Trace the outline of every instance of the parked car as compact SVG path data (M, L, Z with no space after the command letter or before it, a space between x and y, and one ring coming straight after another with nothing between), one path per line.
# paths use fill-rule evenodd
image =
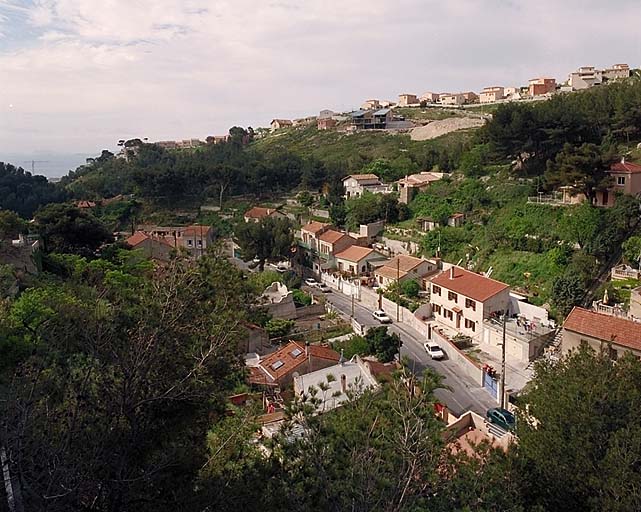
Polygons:
M318 284L318 288L321 292L325 293L329 293L333 290L330 287L323 283Z
M372 314L373 317L381 323L386 324L392 323L392 319L382 310L375 310Z
M506 430L514 430L516 421L513 414L507 410L502 408L492 408L487 411L486 416L489 422L499 426Z
M317 287L319 284L315 279L311 278L306 278L304 282L305 284L306 285L310 287Z
M445 355L440 346L435 342L432 341L424 343L424 347L427 354L434 360L439 360L443 359Z

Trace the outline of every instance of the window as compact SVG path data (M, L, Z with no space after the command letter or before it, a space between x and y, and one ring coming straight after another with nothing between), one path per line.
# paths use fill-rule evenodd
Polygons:
M621 176L617 177L617 185L625 185L625 178L624 176Z
M618 353L616 349L611 347L609 347L608 351L608 355L611 360L616 361L618 358Z
M433 294L441 296L441 288L439 286L433 285L432 289L432 293L435 293Z
M465 307L473 310L474 312L476 308L476 303L474 300L467 298L466 297L465 303Z
M273 370L277 370L278 369L284 365L283 361L279 360L278 360L272 364L271 367Z
M448 294L448 300L452 301L457 302L457 298L458 298L457 294L451 291L449 291Z
M197 242L197 246L200 248L204 247L203 246L203 244L202 240L198 240Z
M443 316L444 316L450 320L453 320L453 312L449 310L445 309L444 308L444 312Z
M291 356L295 358L302 354L302 351L299 349L297 348L290 352Z
M188 239L187 242L188 247L191 247L189 248L193 247L193 241L190 239Z
M475 322L468 319L465 319L465 327L466 329L470 329L473 332L475 332L475 327L476 323Z
M433 307L433 312L436 314L441 314L442 310L441 306L437 304L434 304Z

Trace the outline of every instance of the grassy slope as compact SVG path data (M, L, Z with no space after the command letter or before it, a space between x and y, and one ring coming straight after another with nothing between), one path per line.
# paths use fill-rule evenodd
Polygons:
M314 124L306 127L286 129L270 135L253 143L254 147L258 150L268 152L284 148L301 155L312 156L325 162L347 162L350 168L355 169L381 157L391 161L403 155L413 159L431 148L450 148L456 145L465 144L472 136L472 131L465 131L452 133L431 141L412 141L408 134L391 134L380 132L359 132L347 134L333 130L319 131Z

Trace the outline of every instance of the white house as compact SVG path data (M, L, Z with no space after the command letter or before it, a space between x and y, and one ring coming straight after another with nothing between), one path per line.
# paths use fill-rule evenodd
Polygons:
M391 191L389 186L382 183L376 174L356 174L345 177L342 181L345 191L345 197L360 197L366 191L373 193L388 193Z
M317 407L317 412L325 412L340 406L352 396L356 397L367 389L378 390L380 387L367 361L363 361L360 357L355 356L351 360L342 362L308 374L299 376L294 378L294 392L299 398L313 390L317 392L316 397L321 400Z
M461 333L474 337L482 334L484 320L495 314L508 311L510 303L510 291L508 285L456 266L452 267L431 280L431 296L430 301L435 319L445 325L455 329Z
M380 286L386 287L398 280L400 282L411 280L416 280L423 289L423 282L425 278L438 270L438 262L435 260L428 260L407 255L398 255L383 266L375 270L374 275L376 280Z
M339 271L351 273L352 275L359 276L369 271L371 262L379 262L386 259L385 256L370 248L353 245L335 255L336 266Z

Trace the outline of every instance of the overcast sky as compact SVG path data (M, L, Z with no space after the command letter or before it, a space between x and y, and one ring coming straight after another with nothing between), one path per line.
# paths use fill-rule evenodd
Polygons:
M226 133L230 125L265 126L275 117L291 118L314 114L323 107L339 110L352 109L368 98L394 99L400 92L479 90L486 85L521 85L534 76L545 75L563 79L579 65L606 66L624 61L634 67L641 66L641 1L633 0L355 0L0 0L0 154L41 151L93 153L104 147L113 148L119 138L144 137L154 140L196 137Z

